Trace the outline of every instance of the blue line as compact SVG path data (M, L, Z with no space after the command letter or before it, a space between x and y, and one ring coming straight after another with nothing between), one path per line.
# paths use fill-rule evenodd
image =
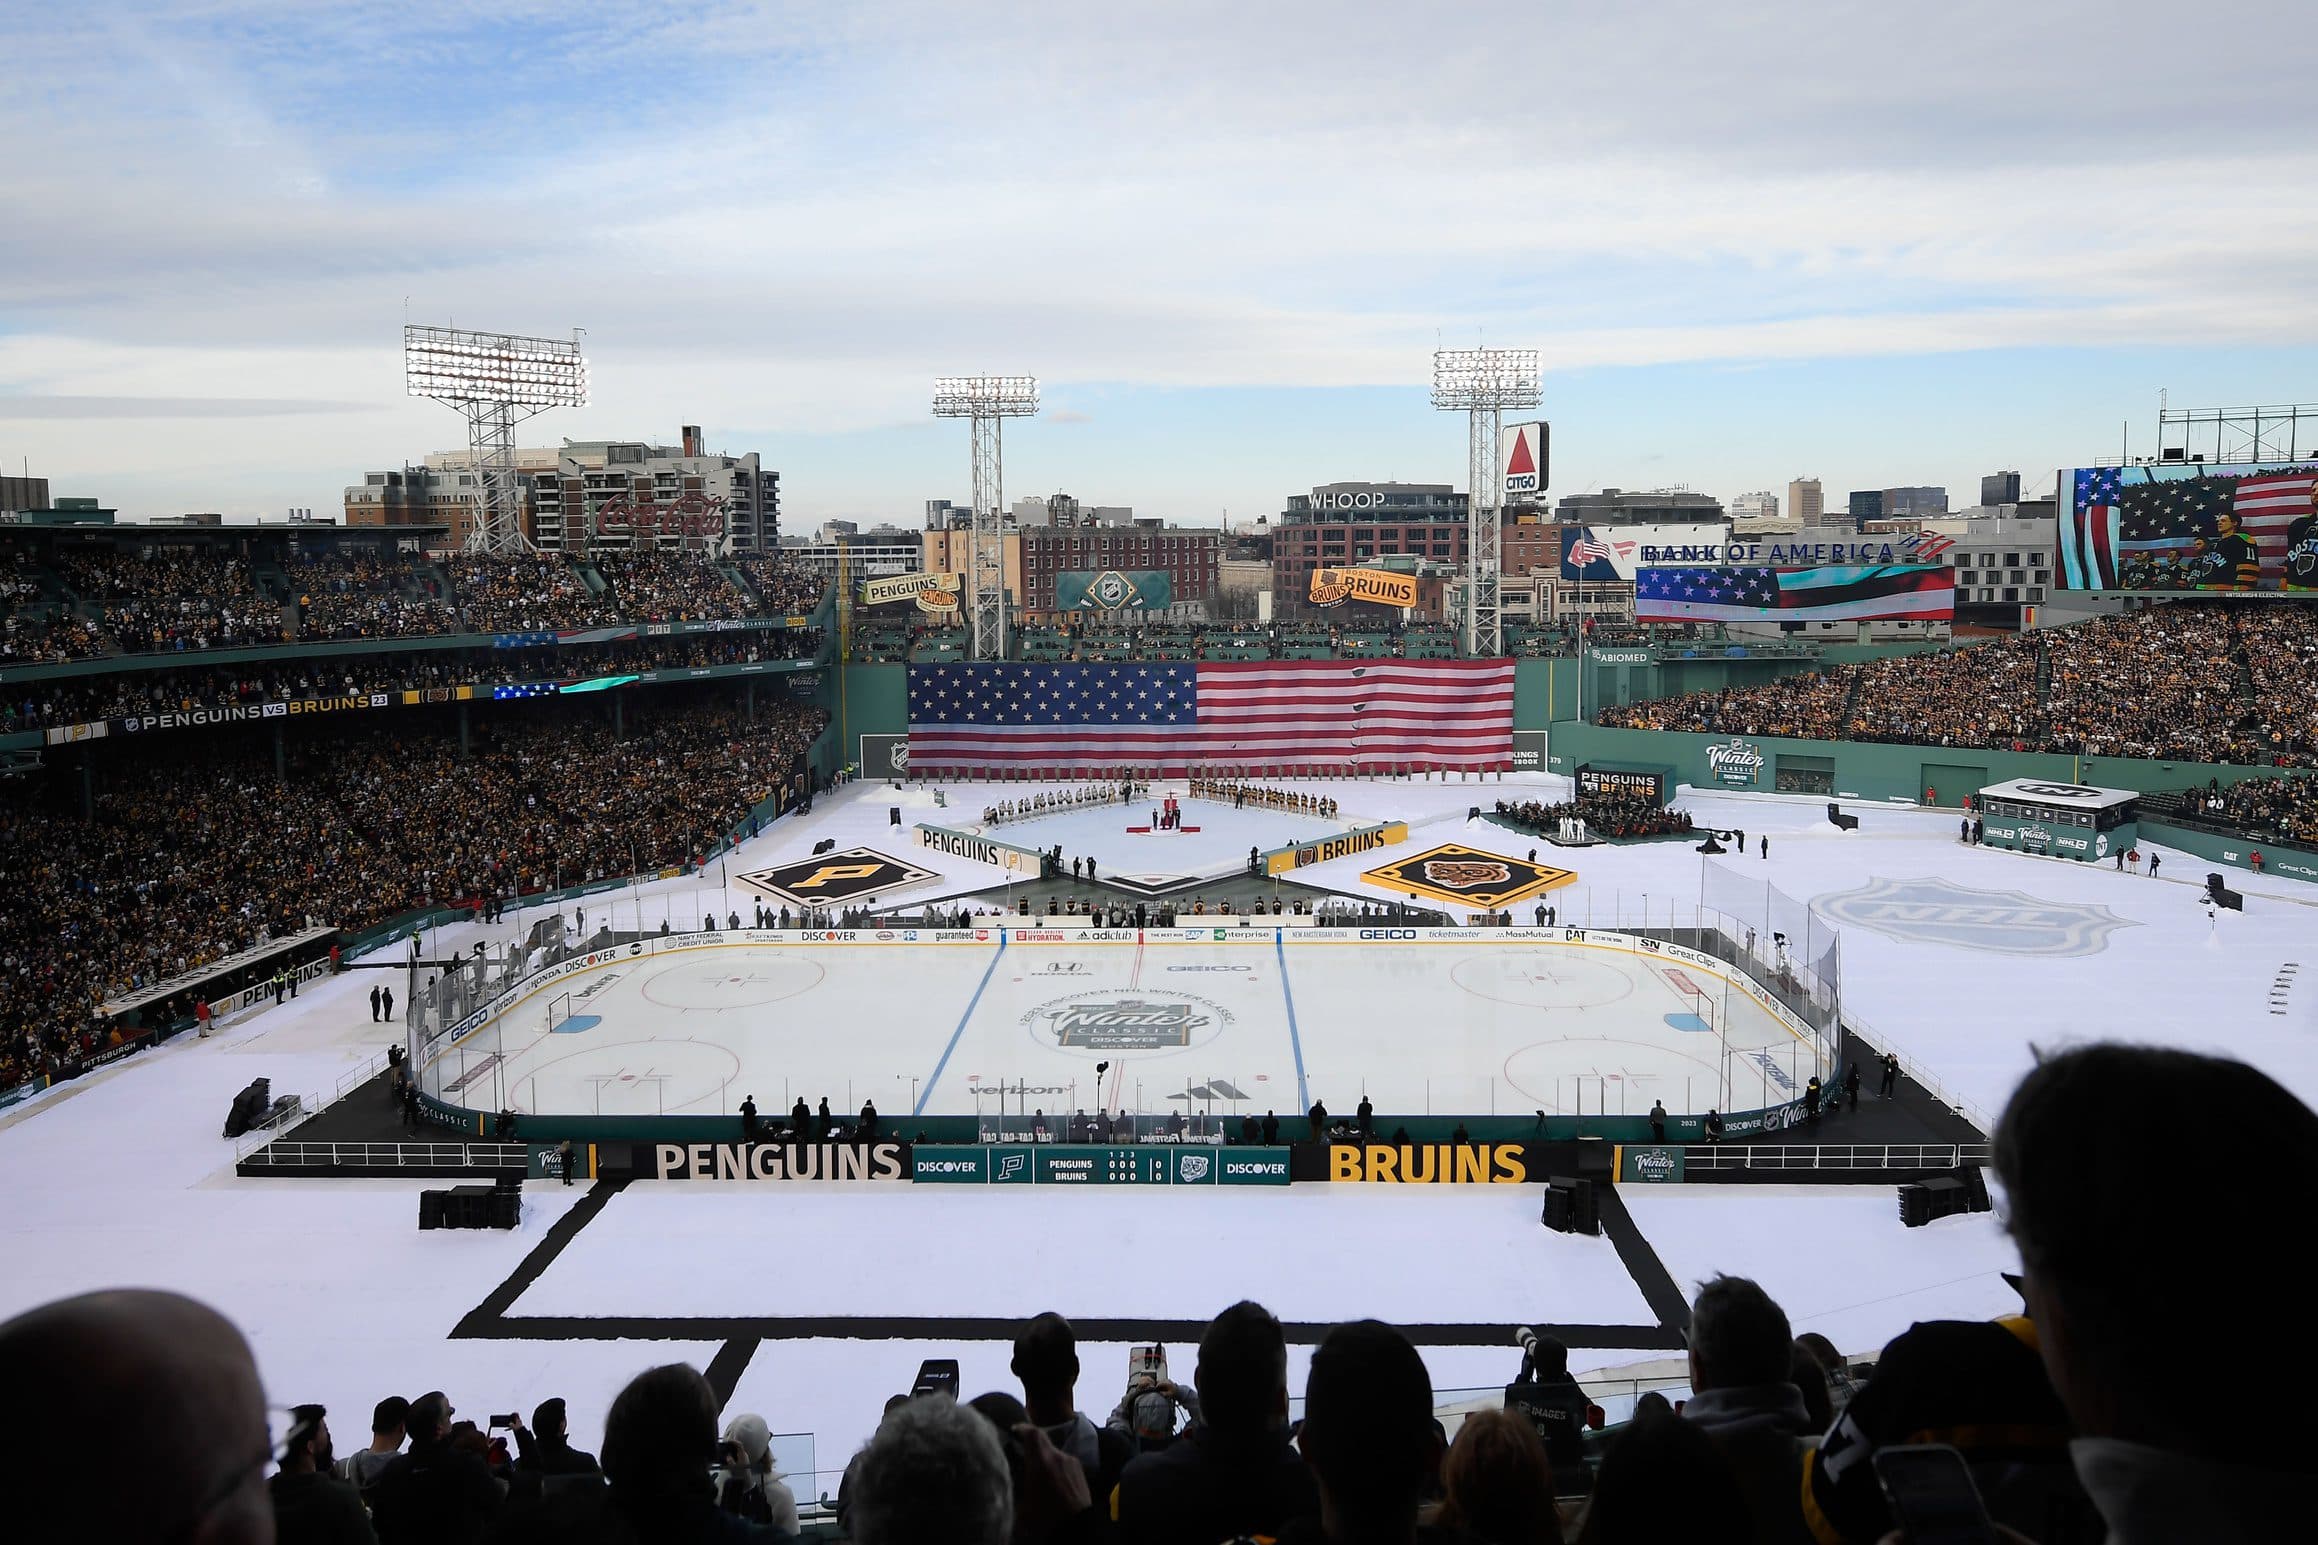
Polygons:
M1000 928L1000 948L995 952L982 980L969 1002L913 1110L913 1117L922 1115L938 1081L951 1057L996 969L1008 943L1008 930Z
M1284 931L1275 929L1275 944L1296 1072L1298 1108L1308 1110L1310 1103L1306 1083L1306 1076L1284 949Z

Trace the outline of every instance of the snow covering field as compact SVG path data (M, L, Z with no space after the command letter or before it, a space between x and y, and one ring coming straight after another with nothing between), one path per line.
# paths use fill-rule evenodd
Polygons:
M580 1323L553 1340L451 1340L452 1329L516 1268L584 1191L532 1183L516 1233L418 1232L415 1195L428 1181L240 1181L219 1126L231 1095L261 1074L281 1093L328 1094L393 1040L397 1027L371 1024L364 996L379 975L353 971L201 1042L183 1038L0 1114L0 1316L76 1290L128 1284L176 1287L216 1304L252 1336L271 1398L360 1413L381 1395L444 1388L467 1413L568 1398L576 1436L592 1444L612 1393L640 1368L675 1359L707 1366L718 1342L594 1340ZM1291 1318L1365 1314L1438 1323L1650 1321L1636 1288L1605 1244L1543 1235L1533 1191L1307 1187L1187 1196L1169 1192L756 1189L641 1184L611 1202L515 1305L516 1316L886 1314L1155 1313L1196 1320L1249 1293ZM1810 900L1887 882L1931 882L2051 910L2107 909L2091 953L2034 955L1853 926L1843 929L1846 1004L1963 1096L1994 1111L2042 1044L2114 1035L2220 1050L2253 1061L2308 1100L2318 1099L2318 1012L2309 975L2270 1012L2277 969L2318 949L2318 896L2295 882L2233 874L2247 911L2209 921L2197 900L2203 866L2169 853L2163 880L1958 846L1953 816L1861 806L1857 833L1827 826L1821 800L1683 794L1698 820L1771 837L1770 857L1717 860ZM1716 1269L1758 1275L1804 1328L1864 1353L1919 1316L1984 1316L2009 1307L2010 1248L1986 1215L1904 1231L1889 1189L1696 1187L1623 1191L1643 1235L1683 1286ZM821 1491L925 1356L958 1357L968 1391L1009 1387L1004 1343L927 1338L766 1340L748 1356L729 1409L763 1411L777 1431L817 1435ZM939 814L928 791L854 785L755 839L720 872L590 899L591 916L685 924L752 906L730 875L808 853L819 839L885 849L939 873L941 893L1002 885L997 869L908 846L886 820L896 802L910 821L977 812L997 787L956 786ZM1565 851L1537 845L1580 879L1552 897L1566 922L1671 914L1699 898L1701 858L1681 843ZM1410 852L1447 840L1517 854L1534 844L1464 817L1468 804L1561 794L1561 779L1311 785L1341 800L1343 823L1410 819ZM1449 1346L1425 1349L1440 1390L1501 1385L1517 1361L1511 1348ZM1126 1348L1086 1346L1080 1403L1100 1415L1118 1395ZM1374 854L1297 873L1356 895ZM1633 1349L1578 1348L1580 1369L1635 1362ZM1329 1055L1325 1027L1299 1020L1313 1066ZM429 953L486 936L472 924L442 930ZM1300 1387L1309 1349L1295 1348L1290 1377Z

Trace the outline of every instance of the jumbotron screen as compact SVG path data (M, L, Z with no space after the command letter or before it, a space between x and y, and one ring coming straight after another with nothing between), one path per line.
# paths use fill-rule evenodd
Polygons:
M2064 589L2095 591L2238 593L2318 592L2318 461L2282 464L2168 464L2074 469L2060 477L2070 501L2058 524L2059 584Z

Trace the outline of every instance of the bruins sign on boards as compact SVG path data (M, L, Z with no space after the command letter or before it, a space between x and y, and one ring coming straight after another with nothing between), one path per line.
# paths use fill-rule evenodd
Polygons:
M1316 606L1333 606L1348 601L1360 601L1401 608L1414 607L1418 601L1418 585L1415 576L1380 570L1356 568L1317 568L1311 576L1309 599Z
M1524 1184L1529 1176L1522 1143L1458 1144L1444 1142L1416 1144L1332 1144L1328 1150L1330 1182L1423 1184Z
M1411 894L1470 907L1494 909L1571 884L1577 878L1573 872L1450 843L1362 874L1365 880L1405 895Z

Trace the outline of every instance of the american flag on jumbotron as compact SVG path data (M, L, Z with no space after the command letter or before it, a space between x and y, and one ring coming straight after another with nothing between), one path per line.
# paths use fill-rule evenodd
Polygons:
M2181 468L2095 468L2076 471L2070 513L2060 529L2060 557L2064 584L2071 589L2116 589L2129 554L2160 560L2191 554L2200 540L2217 537L2219 517L2229 514L2255 546L2259 562L2259 588L2275 589L2284 578L2291 526L2312 512L2318 492L2318 465L2232 474L2203 469L2187 475L2156 475L2189 471Z
M1510 767L1514 673L1511 660L1431 661L1169 662L971 664L910 666L908 759L913 771L1012 769L1075 777L1125 768L1170 775L1192 771L1430 767L1489 770Z

